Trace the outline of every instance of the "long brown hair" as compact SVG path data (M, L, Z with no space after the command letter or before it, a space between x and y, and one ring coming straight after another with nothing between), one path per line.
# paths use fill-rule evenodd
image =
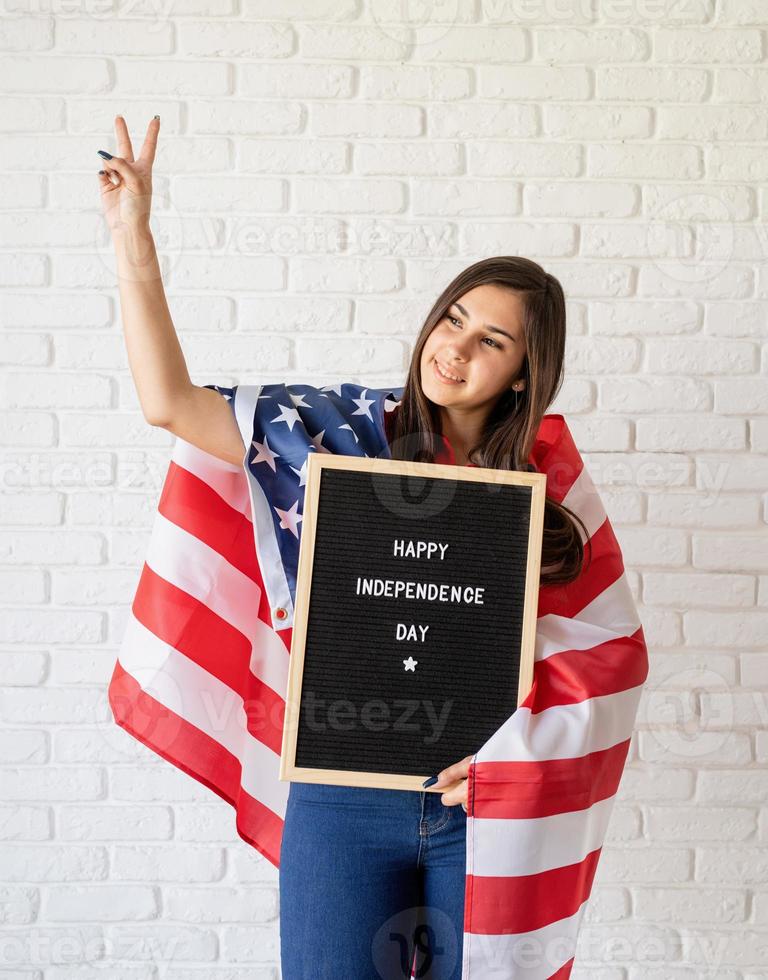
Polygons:
M433 462L441 446L439 407L426 397L422 388L420 367L423 347L432 331L454 302L470 289L489 283L515 290L522 297L524 313L522 328L527 350L522 370L527 384L518 394L509 389L500 396L489 416L479 443L471 448L469 458L478 466L501 469L533 471L535 467L528 462L543 416L560 389L563 381L566 319L564 293L558 280L532 260L517 256L501 256L481 260L468 267L453 279L438 297L426 318L415 344L401 401L397 411L391 439L391 458ZM581 519L568 508L546 496L545 505L540 582L547 585L573 581L582 572L584 549L577 522L583 530L583 539L588 540L588 532Z

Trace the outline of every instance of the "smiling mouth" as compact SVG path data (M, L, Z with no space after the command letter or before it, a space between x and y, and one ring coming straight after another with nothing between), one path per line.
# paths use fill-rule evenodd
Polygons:
M439 372L448 380L452 380L463 383L464 379L452 374L453 373L447 371L439 361L435 357L435 363Z

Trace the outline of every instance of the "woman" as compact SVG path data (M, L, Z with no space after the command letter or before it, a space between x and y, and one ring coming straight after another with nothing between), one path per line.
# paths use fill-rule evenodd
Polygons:
M333 976L375 977L418 976L455 980L461 978L468 767L472 757L466 757L425 783L431 792L396 791L292 782L280 861L281 950L284 980ZM393 457L509 469L535 469L529 459L542 418L562 384L565 337L565 303L560 283L534 262L520 257L498 257L475 263L454 279L438 298L419 333L398 410L389 414L387 436ZM167 306L149 225L152 169L160 119L151 120L141 154L135 161L124 119L116 117L117 156L98 151L106 161L100 174L102 202L117 254L121 308L130 365L145 420L228 462L241 465L246 446L229 404L216 390L192 385ZM586 527L567 507L547 499L542 550L542 584L567 583L577 578L583 567Z

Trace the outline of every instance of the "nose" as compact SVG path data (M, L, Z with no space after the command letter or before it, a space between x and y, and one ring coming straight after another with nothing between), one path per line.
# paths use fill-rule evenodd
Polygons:
M458 352L454 345L446 350L446 359L449 364L452 363L463 364L465 360L464 356Z
M450 338L450 343L446 349L446 356L452 359L464 360L463 346L461 341L463 340L467 342L465 337L458 338L454 336Z

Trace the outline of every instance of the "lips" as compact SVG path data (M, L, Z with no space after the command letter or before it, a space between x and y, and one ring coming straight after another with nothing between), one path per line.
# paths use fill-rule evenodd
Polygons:
M464 382L464 379L457 375L455 375L455 372L450 371L435 358L435 363L439 366L440 370L444 372L450 376L448 380L452 380L457 378L460 380L456 383Z

